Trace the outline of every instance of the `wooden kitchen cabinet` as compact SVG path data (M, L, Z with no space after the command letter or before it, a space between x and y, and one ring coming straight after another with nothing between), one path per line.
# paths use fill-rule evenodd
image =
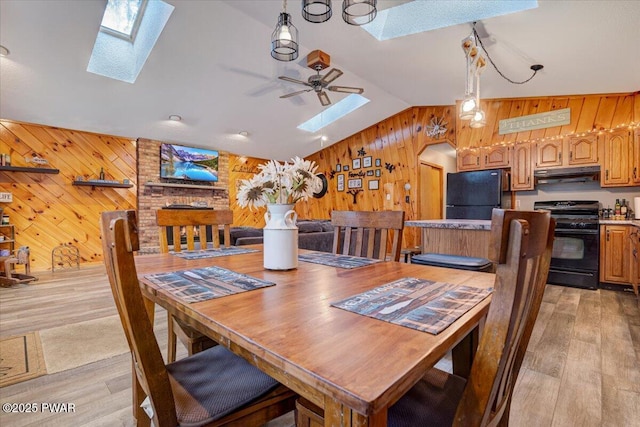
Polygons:
M631 284L631 258L632 254L631 247L631 230L632 226L624 225L601 225L600 230L600 281L610 283Z
M549 140L547 141L542 141L535 144L535 162L536 168L557 167L562 166L563 162L562 158L563 154L563 140Z
M457 166L457 171L461 171L480 170L480 148L467 148L458 150L456 154Z
M633 143L631 149L631 158L633 159L632 163L631 178L632 182L637 185L640 185L640 128L636 128L634 134L634 138Z
M487 147L461 149L457 152L457 167L458 171L480 170L506 168L510 166L510 147L504 146L491 146Z
M534 185L531 152L531 143L527 142L515 144L512 151L511 174L511 191L534 190Z
M582 136L574 135L570 135L560 140L554 140L544 141L536 143L535 156L535 162L536 168L561 167L599 165L599 151L598 138L596 134L588 134Z
M568 166L593 165L599 164L599 149L598 138L596 134L589 134L583 136L571 135L566 137L564 141L564 145L569 155L565 157Z
M601 186L605 187L624 186L631 185L631 174L630 159L633 158L633 146L631 143L631 131L627 129L621 129L611 132L606 132L600 135L603 143L604 158L603 167L601 174Z

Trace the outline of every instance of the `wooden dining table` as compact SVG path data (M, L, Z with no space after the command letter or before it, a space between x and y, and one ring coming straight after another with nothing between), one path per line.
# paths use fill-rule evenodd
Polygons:
M323 409L325 426L386 426L388 409L449 351L453 349L453 367L455 372L464 376L468 374L478 335L478 325L486 314L491 298L487 297L440 333L435 335L332 307L331 303L347 298L404 277L422 278L440 282L484 288L493 286L494 274L392 262L380 262L359 268L347 269L300 261L296 269L285 271L264 270L262 247L256 244L257 252L188 261L172 254L136 255L136 265L142 291L149 304L154 303L231 350L303 397ZM194 303L183 302L143 277L149 274L207 267L217 266L276 283L272 286Z

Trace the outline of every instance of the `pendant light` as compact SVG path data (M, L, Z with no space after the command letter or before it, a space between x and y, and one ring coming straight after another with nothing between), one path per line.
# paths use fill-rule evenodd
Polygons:
M302 0L302 15L305 20L312 23L320 23L328 21L332 15L332 11L331 0Z
M286 8L287 0L283 0L283 12L279 15L277 25L271 37L271 56L275 59L282 61L291 61L297 59L299 50L298 45L298 29L292 24L291 15L286 12Z
M374 20L377 14L377 0L344 0L342 8L343 13L342 14L344 21L349 24L359 26L369 23Z

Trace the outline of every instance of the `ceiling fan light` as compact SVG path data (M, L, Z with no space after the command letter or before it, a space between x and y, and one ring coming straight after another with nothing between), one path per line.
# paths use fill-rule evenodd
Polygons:
M291 61L297 59L299 50L298 45L298 31L291 21L291 17L288 13L284 12L279 15L277 26L271 36L271 56L275 59L282 61Z
M347 24L359 26L364 25L373 21L377 14L377 0L343 0L342 12L343 19Z
M312 23L320 23L328 21L331 18L332 14L331 0L302 0L302 15L305 20Z

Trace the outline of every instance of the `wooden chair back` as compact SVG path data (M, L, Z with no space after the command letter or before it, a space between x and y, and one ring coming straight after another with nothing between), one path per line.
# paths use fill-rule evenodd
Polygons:
M399 262L401 249L404 224L404 211L334 211L331 216L331 220L334 227L333 254L338 254L360 256L385 260L389 241L391 245L391 260ZM352 238L355 233L355 242Z
M224 231L223 246L230 246L230 228L233 221L233 214L231 210L205 210L187 209L183 210L171 209L161 209L156 211L156 216L157 224L160 229L160 250L163 254L169 251L168 238L168 228L172 227L173 249L176 252L180 252L184 249L189 250L195 250L195 230L197 226L200 245L200 249L206 249L208 244L212 242L213 248L219 248L221 244L219 234L219 229L221 225ZM186 231L186 249L181 245L181 227L184 227ZM207 239L207 229L208 225L211 229L211 242Z
M553 242L554 224L548 211L518 211L493 209L490 258L497 263L494 291L486 323L462 398L457 408L454 425L462 426L475 425L479 426L496 425L504 423L513 389L540 305L549 268Z
M133 251L138 248L138 238L137 225L134 211L121 211L117 212L103 212L101 220L101 227L105 262L114 298L132 355L135 373L144 392L149 398L154 411L153 421L156 426L178 425L175 404L168 373L161 355L160 349L154 335L149 310L154 308L146 306L138 282Z

